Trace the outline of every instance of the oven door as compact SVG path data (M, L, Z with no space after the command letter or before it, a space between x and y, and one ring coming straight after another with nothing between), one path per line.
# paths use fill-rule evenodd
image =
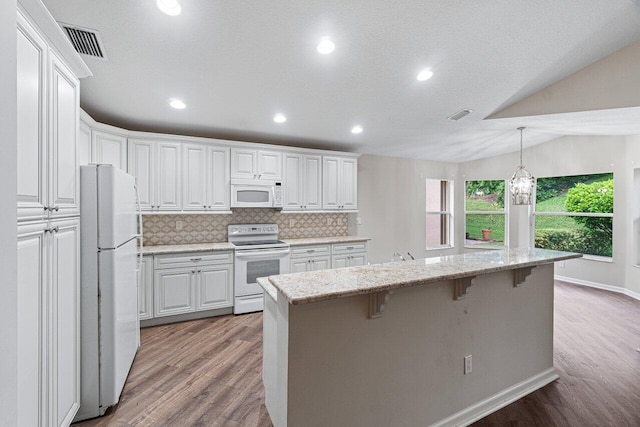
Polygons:
M231 207L244 207L249 208L264 207L269 208L274 207L274 190L273 186L265 185L251 185L237 184L232 186L232 192Z
M279 248L277 249L262 249L236 250L235 255L235 262L234 297L240 297L254 295L262 296L263 291L256 279L262 277L284 274L289 273L289 262L290 252L289 248Z

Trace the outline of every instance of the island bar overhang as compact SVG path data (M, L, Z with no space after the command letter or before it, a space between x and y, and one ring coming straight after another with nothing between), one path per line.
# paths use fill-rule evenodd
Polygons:
M413 261L271 277L260 281L265 289L263 381L265 385L265 402L274 426L319 426L334 425L367 426L466 425L557 379L553 363L553 262L581 256L577 254L533 249L509 249ZM391 291L381 316L371 316L373 295ZM472 372L464 375L464 356L472 355ZM297 282L301 288L290 287Z

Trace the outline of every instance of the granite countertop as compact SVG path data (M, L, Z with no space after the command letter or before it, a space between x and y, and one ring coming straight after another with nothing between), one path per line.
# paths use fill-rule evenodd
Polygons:
M234 251L234 246L227 242L221 242L219 243L205 243L191 244L169 245L147 246L143 246L143 255L152 255L174 253L183 253L207 251Z
M520 248L487 251L422 259L411 261L386 263L373 265L288 274L268 277L269 282L293 305L313 302L369 293L478 275L525 267L530 267L575 258L580 258L581 254L541 249Z
M277 289L269 282L268 278L264 277L260 278L257 278L257 280L258 284L262 287L269 296L276 301L277 301Z
M321 244L342 243L346 243L366 241L371 240L367 237L353 236L337 236L335 237L324 237L312 238L290 239L281 239L285 242L292 246L310 245Z

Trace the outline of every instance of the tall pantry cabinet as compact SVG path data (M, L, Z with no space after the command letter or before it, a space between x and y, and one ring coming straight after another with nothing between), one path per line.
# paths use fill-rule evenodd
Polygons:
M79 408L80 396L80 292L79 185L77 146L79 111L79 77L89 76L89 71L65 39L62 33L40 2L20 0L17 13L17 136L18 284L18 368L18 426L68 426ZM66 60L71 56L72 70Z

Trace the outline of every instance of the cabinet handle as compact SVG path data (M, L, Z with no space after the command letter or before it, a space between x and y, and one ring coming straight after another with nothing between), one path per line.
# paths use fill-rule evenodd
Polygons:
M48 211L49 209L49 207L47 206L45 206L43 207L44 211Z
M198 258L191 258L190 260L194 262L200 261L203 259L200 257Z
M306 251L309 253L314 253L315 251L315 249L310 249Z
M196 270L192 270L192 274L196 274Z
M196 272L201 273L202 273L202 270L199 270Z
M348 250L352 250L355 248L352 246L345 248Z
M59 227L55 227L53 228L49 228L44 230L46 234L48 231L48 233L52 233L52 234L59 231Z
M53 210L57 212L58 210L59 212L59 206L55 206L54 205Z

